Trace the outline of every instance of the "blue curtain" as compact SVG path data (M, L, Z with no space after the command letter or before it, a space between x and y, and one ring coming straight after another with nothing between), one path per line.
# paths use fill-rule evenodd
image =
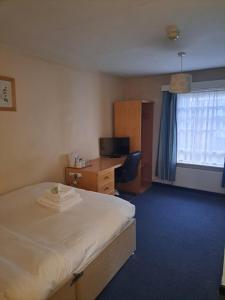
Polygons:
M177 95L166 91L163 93L163 97L161 117L160 129L158 151L156 169L156 176L163 180L167 180L172 182L175 181L176 175L177 151L177 119L176 115L177 101Z
M221 183L222 187L225 187L225 164L224 162L224 166L222 178L222 185Z

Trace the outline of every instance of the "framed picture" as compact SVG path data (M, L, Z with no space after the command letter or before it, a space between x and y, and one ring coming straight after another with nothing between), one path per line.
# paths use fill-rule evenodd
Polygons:
M16 103L15 84L15 79L13 78L8 77L4 76L0 76L0 111L16 111Z

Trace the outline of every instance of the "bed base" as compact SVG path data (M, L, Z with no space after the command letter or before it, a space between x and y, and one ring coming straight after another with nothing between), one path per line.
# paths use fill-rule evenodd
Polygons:
M85 269L83 273L77 274L59 290L55 294L51 296L48 300L94 300L123 265L133 253L136 249L136 224L135 219L132 219L123 231L116 237L112 241Z

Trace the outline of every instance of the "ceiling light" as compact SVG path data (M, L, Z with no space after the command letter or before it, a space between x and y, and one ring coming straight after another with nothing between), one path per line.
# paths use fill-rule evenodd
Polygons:
M191 74L183 73L182 74L183 64L183 57L187 54L184 52L178 52L178 56L180 57L181 61L181 72L177 74L172 75L171 78L169 91L173 93L187 93L191 92L192 76Z
M175 25L170 25L166 27L167 31L167 35L168 39L174 41L178 39L179 39L180 35L180 32L177 26Z

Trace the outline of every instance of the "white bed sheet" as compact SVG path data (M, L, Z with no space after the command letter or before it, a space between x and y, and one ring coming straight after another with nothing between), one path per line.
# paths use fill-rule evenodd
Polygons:
M55 183L42 183L35 185L26 187L0 197L0 299L9 300L38 300L47 299L49 295L66 280L70 278L72 273L82 271L86 266L105 246L115 235L117 235L135 214L135 207L128 202L116 197L82 190L78 190L83 200L78 204L69 210L62 213L55 212L36 203L36 198L41 196L46 189L52 187Z

